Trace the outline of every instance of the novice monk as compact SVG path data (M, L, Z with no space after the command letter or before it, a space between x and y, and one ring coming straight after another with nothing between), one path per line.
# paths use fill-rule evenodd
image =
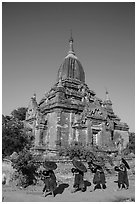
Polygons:
M75 176L74 179L74 185L73 186L74 190L72 190L72 193L77 192L75 191L81 190L83 193L85 191L85 187L83 178L84 176L84 172L80 171L79 169L73 168L71 170L74 176Z
M57 166L55 162L46 161L43 166L44 166L45 170L42 173L42 179L45 185L44 184L43 192L44 196L48 196L46 195L51 194L54 196L55 196L54 194L54 190L55 190L57 186L56 177L53 170L54 170L58 167Z
M125 189L128 189L129 187L129 182L128 178L127 169L131 169L130 168L128 164L125 159L122 158L121 162L124 166L124 179Z
M91 161L92 162L88 162L89 168L93 174L94 173L95 173L93 179L93 184L95 184L94 190L99 189L106 189L106 184L105 184L106 182L105 175L102 167L97 164L96 164Z
M114 170L115 168L115 171L119 172L118 173L118 189L116 190L122 190L123 188L128 189L129 188L129 184L127 172L127 169L131 169L130 168L126 161L122 158L122 159L119 166L115 166Z
M81 190L82 192L86 191L86 188L84 182L84 172L85 172L87 171L85 166L79 161L74 160L73 163L73 165L76 167L71 169L71 170L74 176L75 176L74 179L74 183L72 193L77 192L75 191Z

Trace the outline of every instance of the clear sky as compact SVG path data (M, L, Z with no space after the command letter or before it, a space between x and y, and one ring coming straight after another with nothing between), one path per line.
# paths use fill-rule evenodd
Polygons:
M70 36L70 29L72 29L72 33L74 40L74 50L84 69L87 83L90 89L95 91L98 98L105 99L105 88L107 88L111 100L113 104L113 111L120 117L122 122L126 122L129 126L131 131L135 131L135 15L133 2L108 2L90 2L86 3L82 2L66 2L62 3L56 2L44 2L40 3L32 2L4 2L2 10L2 113L5 115L10 115L11 111L19 107L27 107L31 96L36 93L38 103L44 95L52 86L56 82L57 72L61 64L69 49L68 41Z

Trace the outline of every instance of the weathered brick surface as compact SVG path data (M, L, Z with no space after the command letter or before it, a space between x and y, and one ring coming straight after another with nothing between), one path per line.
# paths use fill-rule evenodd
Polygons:
M119 133L121 136L123 140L123 147L125 148L127 145L129 141L129 133L126 131L119 130L115 130L114 132L114 136L116 133Z
M51 112L53 113L49 113L48 116L48 125L47 123L48 128L47 132L48 140L48 148L51 149L55 149L56 147L55 141L57 140L57 113L55 112Z

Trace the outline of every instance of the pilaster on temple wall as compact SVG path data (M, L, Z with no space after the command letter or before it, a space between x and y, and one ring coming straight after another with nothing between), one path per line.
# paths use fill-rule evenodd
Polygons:
M46 133L48 137L48 149L54 150L56 149L56 145L55 141L57 141L57 112L50 112L52 113L48 113L48 128L46 132Z
M68 135L69 133L68 142L69 146L71 144L73 140L73 136L74 132L73 133L74 129L73 131L72 125L74 118L74 113L70 112L69 116L70 114L69 121L69 130Z
M40 138L40 129L37 127L35 127L35 133L34 131L35 135L35 140L34 144L35 146L39 146Z
M87 131L86 144L91 144L92 142L92 131L91 127L92 125L92 121L91 120L87 120L86 124L87 122Z

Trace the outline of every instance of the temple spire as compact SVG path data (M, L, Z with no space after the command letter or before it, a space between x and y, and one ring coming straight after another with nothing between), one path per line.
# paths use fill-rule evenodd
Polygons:
M106 90L106 94L104 103L107 104L112 105L112 101L110 99L109 94L107 88Z
M74 54L75 56L73 45L73 39L72 35L72 31L71 29L71 33L69 41L69 50L68 54Z
M110 100L108 90L106 88L106 95L105 100Z
M35 92L31 98L32 99L36 100L36 94Z

